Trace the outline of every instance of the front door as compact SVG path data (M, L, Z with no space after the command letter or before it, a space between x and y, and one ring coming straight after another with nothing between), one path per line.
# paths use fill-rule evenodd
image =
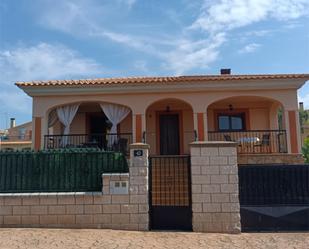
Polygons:
M160 140L160 154L163 155L179 155L180 153L180 147L179 126L179 114L160 114L159 118Z
M107 127L106 126L106 118L104 114L100 115L90 115L89 118L89 131L88 142L88 146L103 148L105 149L106 145L106 140L105 136Z

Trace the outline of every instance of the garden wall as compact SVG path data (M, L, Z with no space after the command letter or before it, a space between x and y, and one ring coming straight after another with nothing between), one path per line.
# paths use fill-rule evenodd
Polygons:
M87 192L21 193L8 193L0 194L0 227L30 227L85 228L103 228L133 230L149 230L148 199L148 145L138 144L131 147L130 173L107 173L102 175L103 179L103 187L102 192ZM135 148L142 152L142 156L134 156L133 151Z

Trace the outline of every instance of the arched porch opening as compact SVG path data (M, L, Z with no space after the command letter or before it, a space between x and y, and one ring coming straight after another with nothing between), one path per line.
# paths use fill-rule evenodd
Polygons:
M208 138L211 141L234 141L238 143L238 153L242 153L246 154L251 153L257 153L261 154L266 153L287 153L287 138L285 124L284 112L282 104L276 100L268 98L256 96L236 96L219 100L208 106L207 111L207 116Z
M195 137L193 115L193 110L190 104L184 101L177 99L162 99L151 104L146 111L146 131L144 135L144 141L150 145L150 155L170 155L189 154L189 143L194 141Z
M73 148L94 147L109 151L112 150L127 150L129 145L132 141L132 111L127 107L115 104L103 102L82 102L80 103L73 103L61 106L57 106L50 109L47 113L47 119L48 133L44 138L44 146L46 149L61 148ZM67 133L65 123L59 115L59 109L72 106L77 108L76 113L65 112L61 114L65 116L72 115L71 121ZM103 106L107 105L113 106L117 109L107 110L103 111ZM112 128L115 123L115 129Z

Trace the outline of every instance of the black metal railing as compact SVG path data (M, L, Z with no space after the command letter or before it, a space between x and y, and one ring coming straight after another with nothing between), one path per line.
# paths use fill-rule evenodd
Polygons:
M244 205L248 206L252 205L257 206L282 205L309 205L309 165L242 165L238 167L239 181L239 191L240 205Z
M208 132L208 141L233 141L238 143L237 150L239 154L254 154L277 153L287 153L287 147L286 130L250 130L248 131L212 131Z
M56 192L89 191L100 191L102 187L102 173L123 173L128 172L128 166L126 157L122 153L114 152L105 152L98 149L90 148L85 149L71 149L53 150L34 152L0 152L0 192Z
M12 142L27 141L31 141L32 137L31 139L31 134L22 134L20 135L0 135L0 142Z
M114 134L108 133L110 134L83 134L61 135L44 135L44 148L47 149L70 148L99 148L105 151L114 151L121 152L128 155L129 146L132 142L132 133L122 133Z
M190 143L196 141L197 141L197 134L195 130L191 130L193 131L183 131L180 135L179 133L179 138L182 139L184 143ZM145 141L147 143L153 143L157 141L157 136L159 136L161 135L155 132L151 132L147 131L143 133L143 141Z

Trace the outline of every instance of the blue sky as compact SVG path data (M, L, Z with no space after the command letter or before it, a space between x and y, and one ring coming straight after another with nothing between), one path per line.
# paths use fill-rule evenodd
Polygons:
M27 0L0 0L0 129L5 127L7 117L16 117L18 124L31 120L31 99L15 86L13 82L34 80L90 78L119 76L217 74L221 68L232 68L233 74L280 73L309 73L309 0L172 0L168 1L152 0ZM299 91L299 98L309 109L309 88L308 84Z

